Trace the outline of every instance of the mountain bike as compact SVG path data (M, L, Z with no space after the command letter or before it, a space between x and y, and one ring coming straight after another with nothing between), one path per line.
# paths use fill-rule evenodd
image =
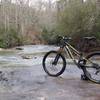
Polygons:
M65 36L59 36L58 38L60 45L59 44L59 49L57 50L50 51L48 52L44 55L42 63L44 71L50 76L57 77L60 75L64 72L66 67L67 61L66 55L69 55L70 58L77 67L83 71L83 74L81 75L81 79L85 80L89 80L96 83L100 84L100 52L98 51L99 52L94 52L87 55L82 52L79 51L72 46L69 42L71 39L72 41L72 39ZM89 40L93 39L93 37L89 37L89 39L87 36L88 41ZM77 60L76 58L77 56Z

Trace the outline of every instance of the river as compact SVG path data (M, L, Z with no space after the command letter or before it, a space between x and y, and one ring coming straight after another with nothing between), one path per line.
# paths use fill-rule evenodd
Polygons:
M0 79L0 100L99 100L100 98L100 85L96 84L86 81L80 80L80 76L82 73L82 71L78 69L75 65L71 64L68 64L65 72L60 77L52 78L54 77L49 77L44 71L42 67L42 60L45 53L51 50L57 50L58 48L54 46L42 45L27 45L29 46L24 46L16 47L11 49L1 50L0 53L0 67L2 74L1 72Z

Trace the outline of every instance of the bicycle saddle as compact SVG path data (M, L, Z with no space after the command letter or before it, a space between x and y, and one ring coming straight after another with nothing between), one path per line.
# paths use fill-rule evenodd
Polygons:
M89 40L93 40L97 38L93 36L91 37L83 37L83 39Z

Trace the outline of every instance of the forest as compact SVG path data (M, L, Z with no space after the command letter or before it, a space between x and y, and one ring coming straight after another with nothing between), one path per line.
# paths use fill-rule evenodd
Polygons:
M41 44L39 43L48 44L52 44L56 43L56 39L57 35L71 36L74 40L73 45L77 45L77 43L82 37L87 36L95 36L99 41L100 39L100 1L98 0L38 0L33 2L33 0L1 0L0 3L0 47L3 48L7 48L21 45L28 44Z

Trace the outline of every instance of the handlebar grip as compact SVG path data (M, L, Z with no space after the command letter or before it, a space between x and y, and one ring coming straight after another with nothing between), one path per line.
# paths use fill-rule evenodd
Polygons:
M63 40L68 41L73 39L71 37L63 36L58 35L58 38L57 38L59 41L63 39Z

